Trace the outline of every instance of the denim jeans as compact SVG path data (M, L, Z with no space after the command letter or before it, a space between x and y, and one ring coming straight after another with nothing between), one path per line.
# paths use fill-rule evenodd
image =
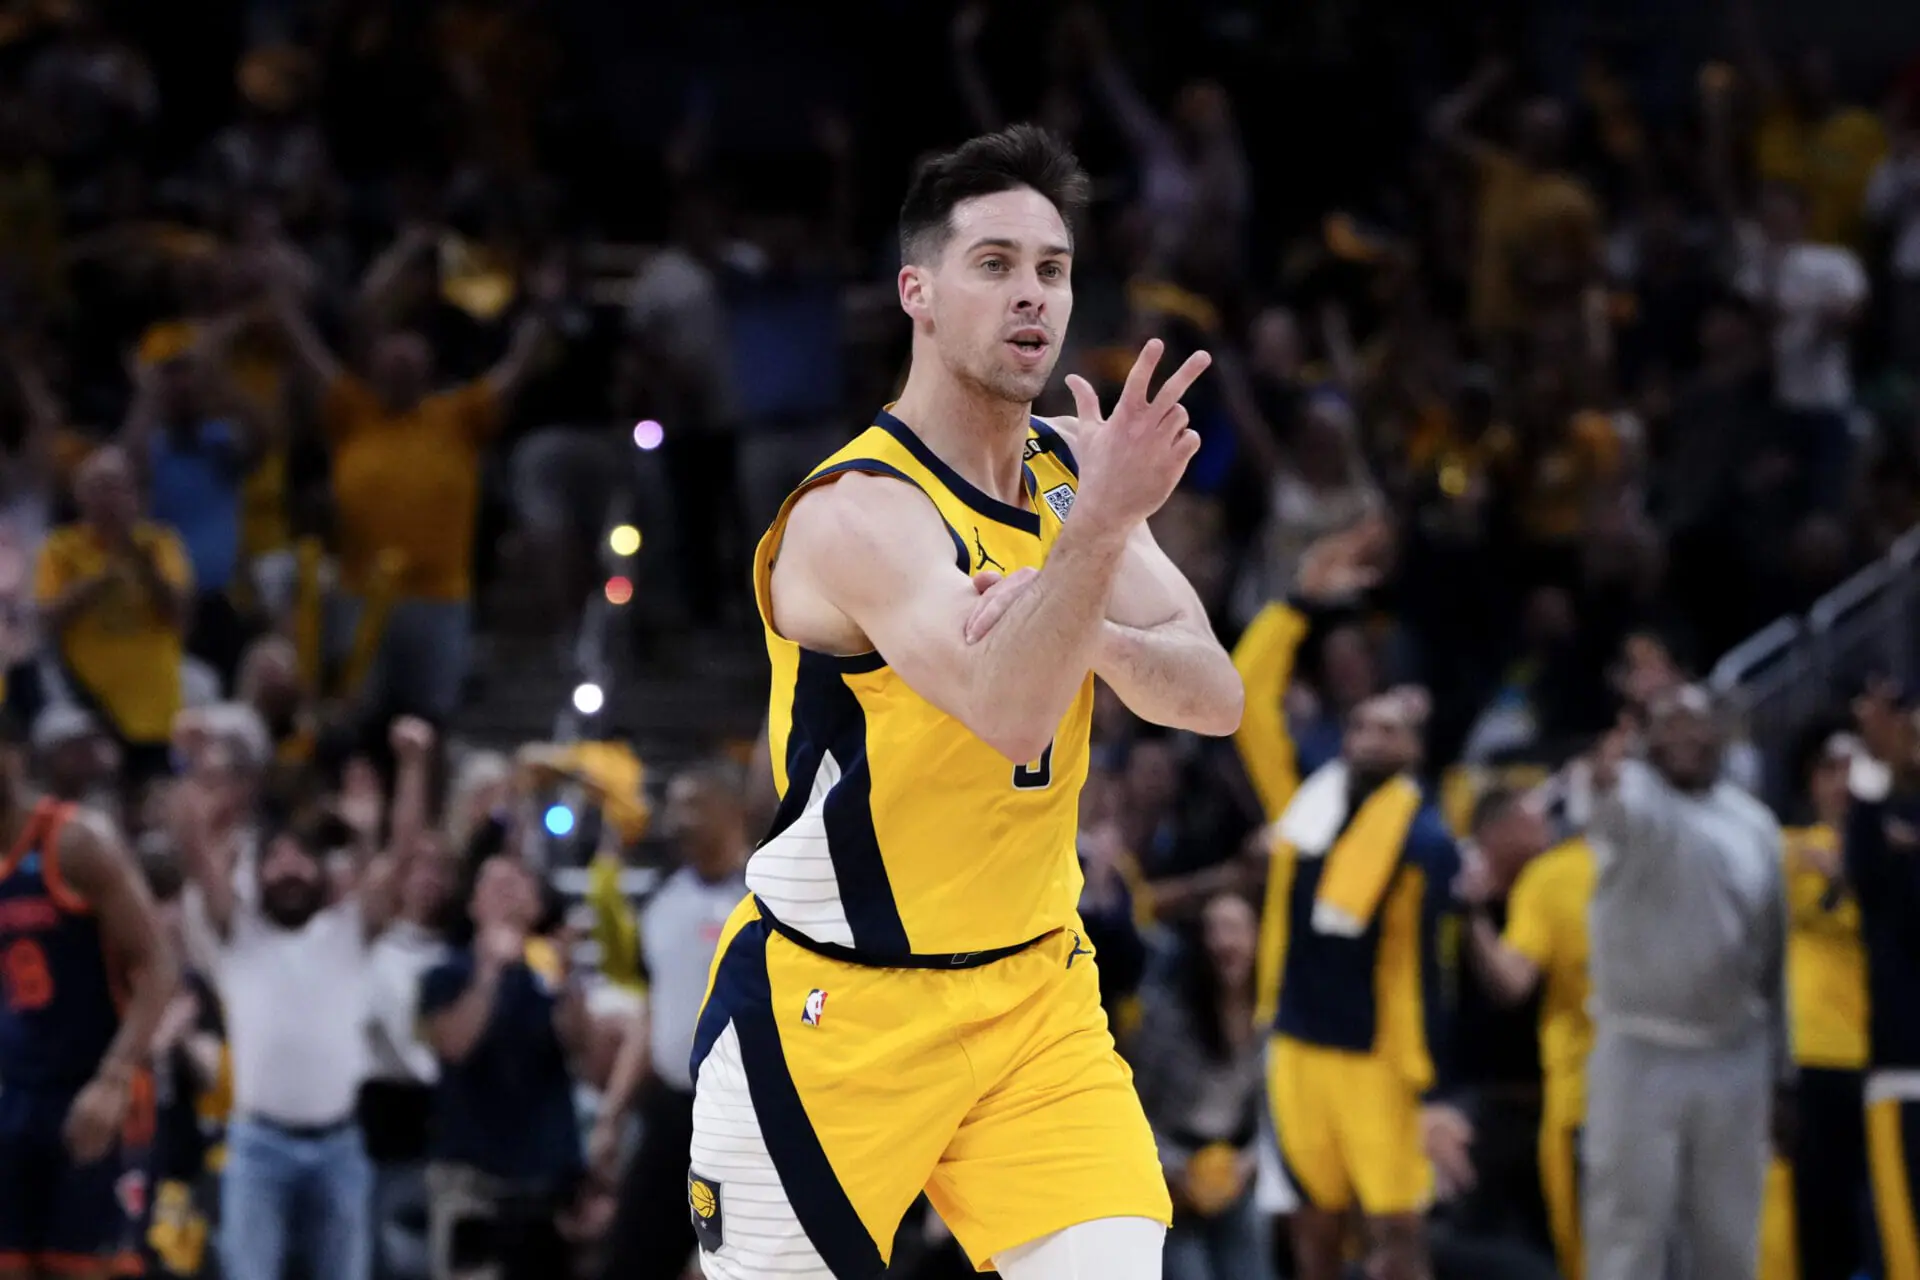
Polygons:
M426 1166L423 1161L383 1164L375 1167L374 1216L375 1245L374 1280L428 1280L430 1269L428 1230L429 1196L426 1180Z
M1251 1189L1234 1204L1216 1216L1205 1218L1190 1214L1178 1214L1164 1245L1162 1269L1165 1280L1264 1280L1272 1275L1267 1215L1258 1210Z
M221 1192L220 1250L223 1273L232 1280L250 1276L273 1280L284 1275L289 1260L297 1257L304 1280L369 1280L371 1259L372 1170L357 1127L348 1125L321 1137L296 1136L254 1121L236 1120L229 1128Z

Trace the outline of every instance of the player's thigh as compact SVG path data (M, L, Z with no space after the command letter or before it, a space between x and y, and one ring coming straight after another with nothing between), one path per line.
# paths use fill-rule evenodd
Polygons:
M1371 1218L1422 1216L1433 1204L1434 1175L1422 1141L1420 1097L1411 1085L1383 1060L1363 1056L1352 1065L1344 1094L1340 1096L1336 1120L1341 1155L1360 1207Z
M1352 1188L1341 1149L1336 1121L1342 1095L1342 1069L1350 1055L1337 1054L1284 1037L1277 1037L1270 1044L1267 1063L1267 1101L1285 1176L1309 1208L1339 1214L1352 1204Z
M992 1256L994 1269L1007 1280L1161 1280L1162 1256L1167 1228L1162 1222L1142 1217L1114 1217L1079 1223Z
M1142 1218L1163 1223L1171 1221L1171 1204L1158 1152L1127 1066L1115 1048L1098 995L1098 977L1087 962L1068 963L1076 941L1065 936L1041 944L979 976L980 983L1003 983L1008 993L1025 992L1001 1017L967 1030L969 1061L998 1069L946 1148L926 1188L931 1202L975 1264L1064 1228L1102 1218Z
M716 1277L755 1277L769 1273L852 1277L879 1275L901 1216L915 1199L974 1095L970 1069L955 1037L940 986L958 977L946 972L887 970L843 964L800 949L753 919L726 941L695 1039L696 1082L688 1196L706 1273Z
M64 1163L57 1170L50 1194L47 1222L40 1257L40 1269L47 1274L91 1278L127 1273L137 1262L137 1226L144 1216L148 1191L145 1171L127 1167L118 1150L84 1166Z

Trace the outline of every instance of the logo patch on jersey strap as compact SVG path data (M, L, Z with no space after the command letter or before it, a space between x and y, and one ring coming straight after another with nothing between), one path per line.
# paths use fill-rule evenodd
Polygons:
M691 1220L702 1252L716 1252L721 1249L723 1241L723 1217L720 1183L690 1170L688 1177L688 1202Z
M1052 510L1056 518L1064 522L1071 510L1076 495L1071 484L1063 483L1044 492L1042 496Z
M818 1026L823 1016L824 1004L827 994L823 989L812 989L807 997L803 1008L802 1021L804 1026Z

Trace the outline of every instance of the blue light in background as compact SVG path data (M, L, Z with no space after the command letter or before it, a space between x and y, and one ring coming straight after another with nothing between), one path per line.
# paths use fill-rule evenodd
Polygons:
M545 812L544 825L550 834L557 837L564 837L572 831L575 823L574 815L565 805L555 804Z

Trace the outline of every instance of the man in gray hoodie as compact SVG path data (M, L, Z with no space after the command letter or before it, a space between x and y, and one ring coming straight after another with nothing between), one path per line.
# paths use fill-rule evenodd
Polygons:
M1774 1090L1791 1079L1784 1000L1785 915L1779 823L1759 800L1721 778L1723 743L1708 694L1694 685L1661 696L1649 707L1645 761L1626 760L1628 733L1611 734L1593 760L1594 804L1588 836L1599 868L1591 915L1592 1010L1597 1036L1589 1062L1584 1164L1587 1280L1657 1280L1676 1253L1690 1280L1749 1280L1756 1274L1760 1215Z

